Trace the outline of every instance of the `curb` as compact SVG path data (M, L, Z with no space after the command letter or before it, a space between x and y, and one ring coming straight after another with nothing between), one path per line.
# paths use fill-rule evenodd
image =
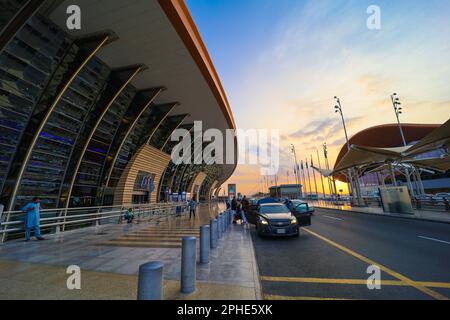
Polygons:
M374 213L361 211L351 210L347 210L336 208L323 207L315 206L315 208L319 209L332 210L350 213L357 213L376 216L384 217L395 218L410 220L415 220L429 222L445 224L450 224L450 221L446 221L431 219L419 217L405 216L398 216L387 214Z
M253 259L254 282L255 284L255 294L256 300L264 300L263 297L261 286L259 269L256 257L256 254L253 241L251 234L249 234L251 244L251 248ZM250 231L250 229L247 230Z

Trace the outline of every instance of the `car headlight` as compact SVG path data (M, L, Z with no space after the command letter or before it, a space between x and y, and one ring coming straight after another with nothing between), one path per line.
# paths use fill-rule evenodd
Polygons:
M296 220L295 218L291 220L291 224L297 224L297 218Z
M268 222L265 220L261 220L261 224L266 225L268 225Z

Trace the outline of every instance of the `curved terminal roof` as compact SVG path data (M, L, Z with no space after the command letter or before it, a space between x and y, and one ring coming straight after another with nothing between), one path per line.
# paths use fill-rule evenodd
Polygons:
M403 146L403 143L398 126L397 124L386 124L368 128L359 132L350 138L350 145L354 145L379 148L394 148ZM438 124L402 124L402 127L407 143L415 142L420 140L436 129L441 126ZM336 169L348 151L347 144L344 144L339 153L334 166Z
M179 102L180 104L170 115L189 114L184 123L202 120L204 129L215 128L223 131L236 128L232 112L224 90L207 50L191 16L183 0L135 0L131 1L115 0L100 1L84 0L77 0L76 4L81 8L82 18L81 30L66 30L67 8L73 1L66 1L56 1L47 8L46 14L58 25L74 37L80 37L111 30L119 38L100 50L97 56L112 68L143 64L149 68L137 75L131 83L138 89L161 87L168 88L154 100L156 104ZM223 181L227 179L234 171L236 165L224 165Z

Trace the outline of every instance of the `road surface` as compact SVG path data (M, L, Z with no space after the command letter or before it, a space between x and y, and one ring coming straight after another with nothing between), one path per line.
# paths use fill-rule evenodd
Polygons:
M317 209L311 226L303 229L299 238L274 239L258 237L254 231L252 235L260 274L263 293L266 299L424 299L450 299L450 224L436 223L323 209ZM381 271L381 288L369 290L367 280L371 274L367 273L368 266L376 265Z

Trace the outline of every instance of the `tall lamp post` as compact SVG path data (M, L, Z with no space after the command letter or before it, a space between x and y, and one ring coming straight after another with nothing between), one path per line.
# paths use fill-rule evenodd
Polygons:
M392 102L393 107L396 117L397 122L401 136L403 144L403 146L407 147L407 144L402 126L400 120L400 116L403 112L403 108L400 106L402 105L398 96L397 93L393 93L390 97ZM412 196L414 196L414 191L410 178L409 171L406 167L406 175L408 187L410 189L411 195ZM417 176L418 176L420 187L420 189L423 189L423 187L420 176L420 172ZM418 189L419 193L423 191Z
M335 99L337 104L335 106L335 113L339 113L341 117L345 135L348 151L346 152L350 152L350 144L349 140L346 126L342 107L340 100L336 95L334 98ZM356 196L358 204L360 204L360 196L358 181L357 183L358 178L356 175L356 183L354 183L352 169L349 169L348 172L349 180L350 178L351 191L354 197L356 193Z

